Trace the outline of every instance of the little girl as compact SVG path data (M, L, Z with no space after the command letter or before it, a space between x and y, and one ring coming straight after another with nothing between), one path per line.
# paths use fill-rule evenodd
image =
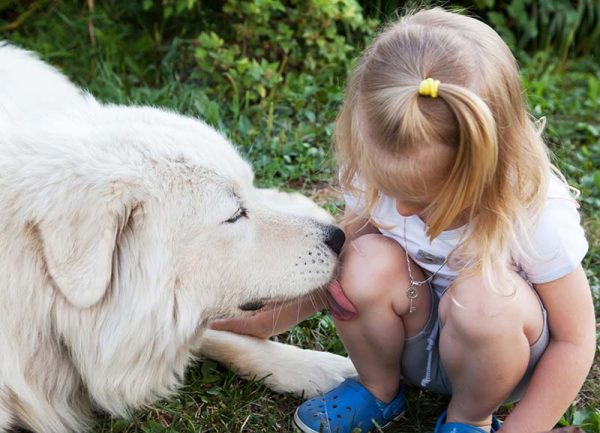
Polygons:
M362 54L348 81L345 100L337 122L335 144L346 201L345 230L349 241L343 251L338 279L328 289L328 302L339 334L359 374L325 395L303 402L294 415L295 426L303 432L349 433L358 426L364 433L400 417L406 405L401 380L432 391L451 394L449 406L437 421L435 433L474 433L499 431L500 423L491 414L504 402L521 400L501 426L502 433L542 432L551 429L574 399L591 366L595 350L595 321L591 292L580 262L588 250L576 205L560 175L553 170L539 129L526 113L516 60L495 31L480 21L436 8L407 15L384 30ZM224 320L212 327L265 337L281 331L314 312L315 306L307 300L299 307L295 304L281 312L275 325L273 312L264 312L246 321Z

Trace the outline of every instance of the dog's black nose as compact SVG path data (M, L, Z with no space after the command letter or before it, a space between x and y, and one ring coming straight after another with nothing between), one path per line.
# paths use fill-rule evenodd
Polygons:
M339 255L344 244L345 240L345 236L344 232L340 229L334 226L329 226L326 230L325 236L326 236L324 243L329 246L335 253Z

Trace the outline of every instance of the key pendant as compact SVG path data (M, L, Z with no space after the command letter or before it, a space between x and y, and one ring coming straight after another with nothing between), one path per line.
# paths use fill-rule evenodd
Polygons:
M411 285L406 291L406 295L409 300L409 313L415 312L416 308L413 303L414 299L416 299L418 295L418 293L414 285Z

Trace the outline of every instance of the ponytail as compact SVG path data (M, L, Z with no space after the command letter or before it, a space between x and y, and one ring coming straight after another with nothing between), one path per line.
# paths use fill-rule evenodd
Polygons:
M430 207L428 226L428 236L432 239L436 237L464 212L468 212L468 218L472 219L476 210L480 208L485 191L493 182L498 160L498 142L496 126L493 115L485 102L470 90L458 85L443 83L440 90L440 97L447 103L455 117L458 125L458 149L447 180Z

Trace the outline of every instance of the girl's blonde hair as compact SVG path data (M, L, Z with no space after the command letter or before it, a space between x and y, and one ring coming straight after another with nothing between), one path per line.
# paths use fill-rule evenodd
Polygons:
M541 210L546 195L551 169L548 151L541 137L541 131L529 116L526 109L516 60L504 42L490 27L476 19L436 8L407 15L387 27L362 54L349 78L345 100L337 120L335 146L340 169L340 185L350 193L359 195L365 205L359 216L369 218L382 194L424 206L428 235L432 240L459 218L467 218L469 222L463 241L453 255L453 263L460 264L462 276L483 275L492 288L495 272L505 270L510 260L524 255L529 245L528 229ZM430 77L440 81L437 98L419 95L418 88L422 80Z

